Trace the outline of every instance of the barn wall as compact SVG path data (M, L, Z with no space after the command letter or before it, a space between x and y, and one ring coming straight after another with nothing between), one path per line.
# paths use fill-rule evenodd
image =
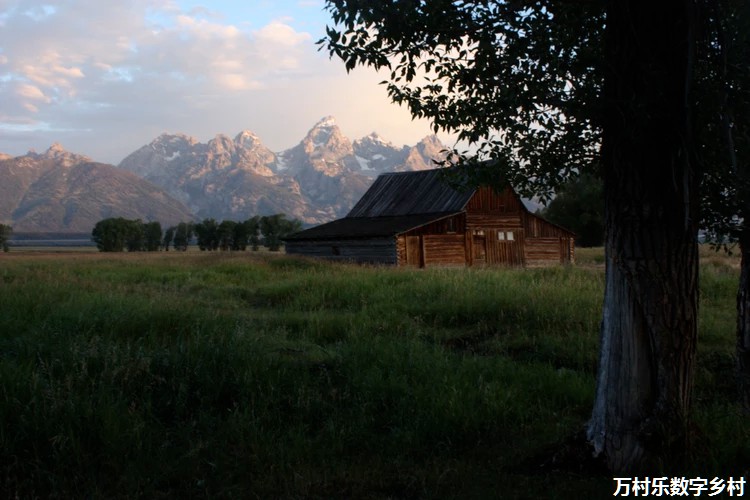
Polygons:
M451 265L465 265L466 261L465 239L464 234L451 234L447 235L429 235L423 236L423 246L425 266L436 265L442 266Z
M379 239L343 240L299 241L287 241L285 248L287 254L324 258L332 260L348 261L362 263L397 264L396 243L395 238L378 238Z
M468 213L476 212L485 213L505 214L510 213L521 213L524 209L520 200L513 192L510 188L506 188L500 193L495 192L491 187L479 187L466 205L466 209Z
M399 265L420 267L435 266L461 266L466 265L466 246L464 233L454 234L414 235L411 232L397 237L397 251Z
M538 266L574 262L573 234L527 211L518 196L509 188L499 193L488 187L480 187L468 201L465 212L424 225L392 238L382 238L355 240L295 241L287 242L287 253L359 262L373 262L421 267L430 266L479 265Z
M465 214L457 214L457 215L439 220L414 229L406 233L412 236L442 234L463 234L466 229L466 218Z
M524 238L522 230L516 230L512 231L506 230L485 230L486 264L493 265L523 266L525 262L524 251ZM512 233L513 239L508 238L509 233ZM502 239L498 237L502 233Z
M572 262L571 243L572 238L554 237L527 237L525 248L525 258L527 267L536 267L562 264Z
M525 213L523 217L524 228L528 236L533 237L561 237L568 238L574 236L570 232L551 223L531 213Z

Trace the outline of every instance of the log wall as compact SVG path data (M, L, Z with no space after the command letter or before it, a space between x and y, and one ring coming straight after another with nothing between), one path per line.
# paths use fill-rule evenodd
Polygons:
M429 266L498 265L534 267L574 262L574 239L570 232L527 211L519 198L510 188L499 194L489 188L478 188L474 195L467 203L465 212L438 220L390 238L307 241L287 241L287 253L358 262L391 264L421 267Z
M377 239L349 240L292 241L287 242L285 246L286 253L335 260L366 263L397 264L396 242L394 238L379 238Z

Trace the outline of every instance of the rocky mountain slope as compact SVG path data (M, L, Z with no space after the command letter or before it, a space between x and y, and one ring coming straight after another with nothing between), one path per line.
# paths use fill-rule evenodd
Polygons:
M380 173L434 168L433 160L441 157L444 146L432 135L414 146L397 147L374 133L352 142L344 136L332 117L326 117L317 123L296 146L278 153L270 151L254 133L244 130L232 138L220 134L205 144L184 134L163 134L129 155L116 167L95 162L88 157L68 152L57 143L41 154L32 152L16 158L0 153L0 223L12 225L17 232L89 232L100 219L118 216L146 221L157 220L165 226L181 221L206 218L243 220L252 216L283 213L311 224L325 222L345 215Z
M42 154L33 152L14 158L4 154L0 161L0 222L12 225L15 231L40 232L44 231L67 232L89 232L100 219L118 216L147 221L156 220L165 225L191 219L191 214L183 204L169 196L165 191L131 173L109 165L94 162L88 157L65 151L59 144L55 144Z
M332 117L325 117L315 125L296 147L277 153L271 152L256 135L248 131L241 132L232 139L224 135L218 135L206 144L181 134L163 134L125 158L120 164L120 168L130 171L159 186L187 205L198 218L210 217L239 220L258 214L284 213L309 223L320 223L345 215L381 172L434 168L433 159L439 158L444 147L434 136L427 137L414 147L397 147L374 134L352 142L344 136Z

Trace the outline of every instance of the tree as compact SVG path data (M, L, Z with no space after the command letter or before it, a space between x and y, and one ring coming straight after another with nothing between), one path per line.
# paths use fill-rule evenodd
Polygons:
M162 243L162 228L160 223L156 221L151 221L153 222L143 223L144 249L147 251L158 251Z
M260 229L263 234L266 247L271 251L279 251L282 243L282 238L292 233L300 230L302 226L300 221L294 219L292 220L286 219L285 214L277 214L270 216L264 216L260 218Z
M707 237L719 248L727 249L727 244L733 242L739 243L741 266L737 297L737 376L740 398L745 410L750 413L750 224L750 121L750 65L750 4L740 0L710 3L713 8L706 13L712 25L708 37L709 41L700 55L709 64L701 64L698 83L714 101L705 114L718 108L721 119L718 124L703 117L700 129L703 161L713 166L704 173L705 188L702 194L702 226L706 229Z
M141 220L124 220L123 225L123 229L125 236L125 241L126 247L129 252L140 251L144 250L145 246L145 242L144 225Z
M161 233L160 224L157 222L145 224L140 220L132 220L119 217L104 219L98 222L92 231L92 238L101 252L120 252L126 249L129 251L141 251L149 249L147 236L149 231L158 232L158 234L150 236L156 240L156 249L158 249Z
M207 250L212 251L218 249L219 245L218 230L219 223L214 218L207 218L193 226L199 248L203 251Z
M321 43L350 70L361 64L390 70L386 88L393 101L407 105L414 116L429 118L436 130L451 131L478 148L474 159L455 150L448 160L463 163L490 158L498 175L525 192L546 196L567 179L581 172L600 173L604 183L606 241L606 283L596 395L587 433L588 443L613 471L624 472L650 468L680 457L687 445L697 331L697 228L700 173L694 147L694 103L692 91L697 8L693 0L654 3L614 0L606 2L533 2L424 0L377 2L361 0L326 0L335 24Z
M165 231L164 236L162 241L162 245L165 251L169 251L169 247L173 240L175 235L176 227L172 226Z
M177 225L175 231L173 241L173 246L175 250L182 251L186 251L193 235L193 226L191 223L181 222Z
M237 251L245 251L248 245L250 237L250 226L247 221L235 223L233 227L232 244L231 249Z
M12 227L4 224L0 224L0 246L5 253L9 251L8 241L12 233Z
M590 174L584 173L578 177L569 181L558 190L555 197L542 212L543 217L572 231L576 234L576 244L583 247L601 246L604 241L604 200L601 180Z
M98 221L92 231L92 240L95 242L98 249L103 252L120 252L124 251L128 234L129 220L119 217L117 218L109 218Z
M251 247L252 251L258 251L261 243L260 238L260 216L257 215L247 220L243 224L243 226L246 226L248 235L248 242Z
M228 220L224 220L217 226L217 237L218 247L223 251L234 250L235 243L234 242L235 230L238 224L234 221Z

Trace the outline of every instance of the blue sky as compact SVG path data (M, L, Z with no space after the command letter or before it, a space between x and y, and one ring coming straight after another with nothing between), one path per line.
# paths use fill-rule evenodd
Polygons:
M0 152L18 156L31 149L43 151L53 142L61 142L65 148L113 164L162 133L185 133L205 142L220 133L233 136L242 130L253 130L274 152L294 146L320 118L332 114L345 134L353 140L375 131L396 145L413 144L431 132L427 123L412 121L408 111L389 103L384 87L377 84L385 77L365 68L347 74L342 63L318 51L315 44L330 21L322 0L219 0L125 0L107 3L100 0L0 0L0 121Z

